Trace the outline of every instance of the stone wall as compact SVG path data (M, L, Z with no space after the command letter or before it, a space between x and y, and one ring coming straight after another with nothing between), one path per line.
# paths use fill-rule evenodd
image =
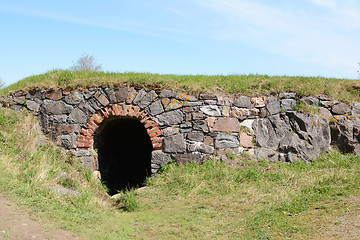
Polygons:
M98 165L95 151L93 150L94 134L103 120L115 116L129 116L138 118L144 125L149 135L153 146L152 159L152 168L153 174L164 164L173 159L180 163L185 163L191 161L201 162L213 155L217 155L225 159L229 151L237 154L245 152L261 158L283 161L311 161L329 148L331 143L344 152L358 152L359 138L359 129L360 103L355 103L351 106L323 96L298 96L294 93L282 93L276 96L254 97L240 96L233 98L204 93L197 97L164 89L157 91L149 89L129 87L101 87L89 89L85 91L33 91L26 93L20 92L0 98L0 105L4 107L10 107L15 110L27 109L38 117L43 131L56 143L71 154L75 155L85 168L96 169ZM319 116L293 111L300 103L319 109Z

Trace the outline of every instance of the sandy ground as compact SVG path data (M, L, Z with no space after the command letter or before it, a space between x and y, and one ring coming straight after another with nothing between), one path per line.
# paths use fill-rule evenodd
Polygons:
M27 212L23 209L7 199L7 198L0 194L0 240L41 240L45 240L49 239L53 240L65 240L80 239L73 234L60 229L56 229L49 224L33 217Z

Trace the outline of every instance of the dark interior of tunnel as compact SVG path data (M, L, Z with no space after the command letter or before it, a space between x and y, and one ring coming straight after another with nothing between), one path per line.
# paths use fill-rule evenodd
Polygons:
M97 149L98 154L99 170L101 174L101 178L109 190L109 194L113 195L122 190L140 187L144 185L144 181L151 173L151 158L152 146L150 138L143 124L138 119L131 117L113 117L103 121L97 130L94 137L94 148Z

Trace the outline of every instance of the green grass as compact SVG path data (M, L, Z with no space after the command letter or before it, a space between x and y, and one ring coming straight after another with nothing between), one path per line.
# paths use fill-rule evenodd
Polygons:
M269 95L289 91L295 92L302 96L323 94L345 102L351 102L360 100L359 92L360 82L356 80L315 77L290 77L286 76L248 75L174 75L128 72L122 73L87 71L53 70L42 74L29 77L7 87L0 92L0 95L5 95L15 91L27 91L37 89L84 89L89 87L102 86L109 86L128 85L144 87L144 86L157 89L167 88L179 91L184 91L196 95L201 92L221 93L227 95L243 95L256 96Z
M257 161L248 156L232 156L232 161L237 162L231 166L216 160L210 160L201 165L193 163L180 166L174 163L164 166L159 174L147 180L145 189L123 192L119 201L113 201L108 198L102 185L91 179L90 173L82 169L73 159L51 144L40 146L36 143L38 134L34 129L36 122L35 118L24 113L16 113L7 109L0 109L0 190L16 202L27 207L46 221L77 234L84 239L307 239L321 236L328 240L328 233L338 225L340 216L360 215L360 205L354 201L360 197L360 159L354 155L345 155L335 152L327 153L312 163L288 163ZM52 186L63 186L81 192L81 198L60 197L50 191ZM61 173L65 173L66 177L58 178ZM341 211L346 204L347 211Z

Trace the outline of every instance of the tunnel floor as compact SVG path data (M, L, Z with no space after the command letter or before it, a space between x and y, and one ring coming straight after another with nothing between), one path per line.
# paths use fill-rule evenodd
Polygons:
M103 121L100 125L95 134L94 141L94 148L97 149L98 154L99 170L101 174L101 178L109 190L109 194L112 195L117 194L120 190L135 188L143 186L145 180L151 173L151 160L152 144L149 136L144 126L138 119L131 117L113 117Z

